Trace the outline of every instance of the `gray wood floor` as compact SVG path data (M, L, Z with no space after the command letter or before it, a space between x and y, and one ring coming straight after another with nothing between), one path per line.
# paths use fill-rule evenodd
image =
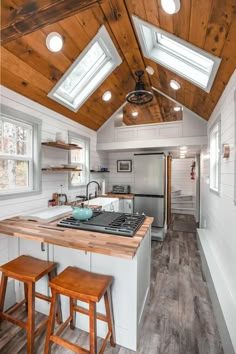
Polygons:
M152 269L150 301L147 308L138 350L138 354L223 354L222 348L206 284L201 269L200 259L197 248L195 223L192 216L188 215L175 214L172 218L172 224L163 242L152 241ZM21 354L26 353L26 337L24 331L18 327L4 321L1 326L0 335L0 354ZM76 329L72 332L69 328L64 331L64 337L88 348L88 334ZM120 354L130 354L135 352L118 346L111 348L108 343L105 353ZM44 332L35 341L36 354L43 353L45 334ZM53 344L52 353L61 354L73 352ZM43 314L37 314L37 324L43 319ZM99 347L102 339L98 339ZM20 316L26 316L23 311Z

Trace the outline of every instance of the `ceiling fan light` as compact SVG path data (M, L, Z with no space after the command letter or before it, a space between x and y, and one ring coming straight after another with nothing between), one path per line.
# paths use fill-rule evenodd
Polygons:
M135 72L135 73L138 78L138 79L135 86L135 90L131 92L126 95L126 101L132 104L137 105L143 105L148 103L152 101L153 99L153 93L150 92L146 90L143 82L141 79L141 76L145 73L141 70L139 70Z
M171 80L170 83L170 87L175 90L179 90L181 87L181 85L175 80Z
M48 34L46 38L46 45L49 50L49 51L54 52L58 52L62 49L63 43L63 39L61 35L59 33L55 32L52 32Z
M109 101L110 100L112 96L111 91L106 91L103 95L102 97L103 101Z
M161 5L163 9L166 13L171 14L177 13L180 9L180 0L161 0Z

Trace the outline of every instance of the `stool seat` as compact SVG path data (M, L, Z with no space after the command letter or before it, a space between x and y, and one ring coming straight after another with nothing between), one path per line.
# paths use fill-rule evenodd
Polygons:
M51 346L53 342L77 353L97 354L97 345L96 318L107 323L108 331L98 354L103 354L107 341L110 340L111 346L115 346L113 324L113 319L110 298L110 288L113 280L112 276L93 273L74 267L67 267L64 271L50 281L49 285L50 285L52 293L52 299L50 311L48 327L46 337L44 354L49 354L51 351ZM87 350L78 345L68 341L60 336L69 323L72 330L75 328L75 313L78 312L89 316L89 327L90 349ZM54 334L55 314L55 306L56 298L60 295L68 296L70 300L70 312L69 316ZM96 303L99 302L102 297L104 297L105 310L105 314L96 313ZM78 300L89 304L88 309L76 304Z
M89 272L78 268L72 267L68 267L50 282L50 287L57 290L61 294L77 298L79 297L82 301L90 301L99 302L106 290L111 284L113 280L112 276L98 274Z
M0 271L4 272L8 276L17 279L21 281L28 281L35 282L56 268L57 264L53 262L46 261L38 259L28 256L23 255L1 266L0 267Z

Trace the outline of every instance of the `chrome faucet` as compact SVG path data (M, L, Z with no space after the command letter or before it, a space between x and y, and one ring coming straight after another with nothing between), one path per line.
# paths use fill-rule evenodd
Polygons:
M90 194L88 194L88 188L91 183L93 183L97 184L98 188L98 190L101 190L101 187L99 183L95 181L90 181L86 186L86 199L89 200L90 196Z

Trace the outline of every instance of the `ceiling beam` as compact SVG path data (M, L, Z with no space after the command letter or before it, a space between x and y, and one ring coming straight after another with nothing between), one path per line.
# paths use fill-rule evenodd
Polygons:
M102 2L102 0L52 0L50 1L46 0L42 1L22 0L22 5L14 7L10 4L9 0L5 0L2 4L2 16L4 13L4 21L2 21L1 32L0 34L1 38L1 46L13 40L15 40L25 35L33 32L50 24L52 24L89 8Z

